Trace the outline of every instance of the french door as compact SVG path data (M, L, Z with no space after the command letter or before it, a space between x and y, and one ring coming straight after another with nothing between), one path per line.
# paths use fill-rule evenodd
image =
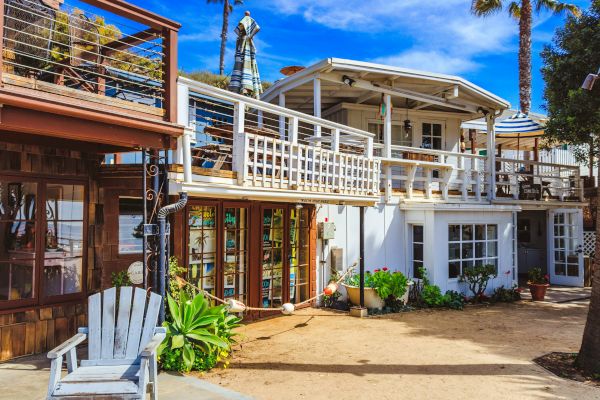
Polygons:
M548 229L549 243L548 260L550 283L554 285L577 286L581 287L584 285L583 254L582 246L583 242L583 220L582 211L577 209L561 209L548 211Z

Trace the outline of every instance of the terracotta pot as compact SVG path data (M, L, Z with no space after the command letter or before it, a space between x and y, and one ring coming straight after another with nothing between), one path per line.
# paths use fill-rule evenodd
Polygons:
M545 298L545 296L547 289L550 285L548 284L536 284L530 283L528 284L531 294L533 302L534 301L543 301Z

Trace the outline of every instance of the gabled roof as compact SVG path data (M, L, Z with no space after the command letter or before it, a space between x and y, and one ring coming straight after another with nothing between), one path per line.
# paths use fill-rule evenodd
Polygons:
M510 107L509 102L458 76L447 75L352 60L333 58L328 58L277 82L262 95L263 100L274 102L280 93L286 93L286 106L294 107L294 101L289 102L289 98L304 97L299 103L310 106L312 102L308 101L306 97L312 97L312 81L316 76L328 87L322 90L322 107L342 102L358 102L362 104L378 104L382 101L378 96L383 91L392 95L395 107L404 107L407 101L410 108L429 109L439 111L449 111L476 114L478 108L493 110L503 110ZM356 83L351 87L341 81L344 76L350 77ZM374 92L370 96L369 91Z

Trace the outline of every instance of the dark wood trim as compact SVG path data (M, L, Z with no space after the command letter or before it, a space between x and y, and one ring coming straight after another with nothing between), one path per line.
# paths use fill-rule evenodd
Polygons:
M177 101L178 97L177 92L178 62L178 50L177 31L164 29L163 32L164 54L163 60L164 78L164 99L165 120L169 122L176 123L178 114L177 107Z
M82 0L83 2L120 16L157 29L168 28L176 31L181 28L181 24L142 8L121 0Z
M169 148L177 143L168 136L147 131L94 121L87 120L50 113L39 112L29 109L6 106L1 109L0 129L14 132L29 133L44 136L58 137L58 138L111 145L133 149L141 147Z

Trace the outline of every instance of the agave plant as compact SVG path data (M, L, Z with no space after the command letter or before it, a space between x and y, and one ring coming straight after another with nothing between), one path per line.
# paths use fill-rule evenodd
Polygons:
M181 291L179 303L174 300L171 296L167 295L168 306L173 321L165 321L163 325L168 331L165 339L158 349L159 356L167 347L171 350L181 349L183 360L188 370L192 368L195 358L194 346L198 346L208 354L215 346L224 349L231 348L229 340L219 337L220 321L226 320L222 317L226 311L223 306L211 307L202 294L197 294L192 300L185 291Z

